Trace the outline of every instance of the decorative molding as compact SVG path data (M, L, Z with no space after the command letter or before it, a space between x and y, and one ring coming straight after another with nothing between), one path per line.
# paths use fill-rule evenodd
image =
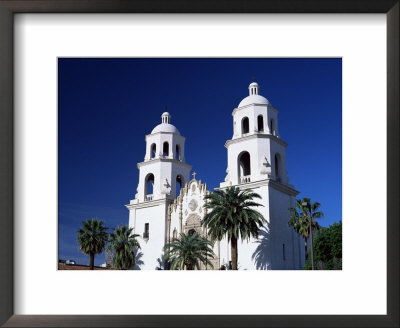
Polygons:
M231 185L237 187L241 190L252 189L264 186L269 186L275 189L291 196L296 196L300 193L299 192L290 186L286 185L283 184L271 179L263 179L265 180L260 180L258 181L241 184ZM224 187L215 188L214 190L224 190L228 188L228 186Z
M128 204L124 206L130 210L135 208L137 209L146 208L160 205L161 204L169 205L173 203L173 201L167 198L162 198L164 199L153 200L135 204Z
M225 148L227 148L232 144L240 142L257 138L271 139L275 141L285 147L287 147L288 144L281 139L273 135L269 134L264 134L256 133L254 134L248 135L234 139L227 140L225 144Z
M160 131L158 132L157 132L153 134L149 134L145 135L145 140L147 143L147 139L154 136L164 134L170 134L183 138L184 141L187 139L179 133L174 132L170 132Z
M198 206L198 204L196 200L195 199L191 199L191 200L188 205L189 209L193 212L195 211Z
M137 163L137 168L139 169L144 166L156 163L163 162L170 162L176 164L178 164L187 168L192 169L192 166L186 163L181 161L174 158L154 158L147 161Z
M270 109L277 113L279 111L270 104L260 104L254 103L243 106L234 108L233 113L232 111L232 115L233 117L236 113L237 112L243 110L241 109L246 109L252 107L267 107L267 109Z

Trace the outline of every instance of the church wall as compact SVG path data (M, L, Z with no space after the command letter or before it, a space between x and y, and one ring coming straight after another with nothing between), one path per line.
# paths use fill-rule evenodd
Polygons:
M178 237L181 232L180 229L180 222L179 215L180 209L178 205L176 209L171 214L171 221L170 226L171 224L170 233L170 239L171 241L173 237L173 233L174 229L176 229Z
M288 226L289 214L288 208L294 205L295 197L274 189L273 187L266 185L251 189L263 198L255 201L265 206L256 208L265 218L266 222L260 231L258 240L251 238L249 242L245 241L238 241L238 265L240 270L253 270L257 269L266 270L286 270L301 269L304 264L304 240L296 234L292 228ZM225 263L231 259L230 242L225 238L221 243L221 264ZM283 244L285 244L285 260L283 252Z
M264 270L271 269L271 240L269 220L270 220L270 211L268 199L269 197L269 190L267 185L251 189L260 195L263 199L256 199L255 201L265 206L254 208L263 215L266 221L260 231L259 235L259 239L250 238L250 241L238 241L238 265L240 270L253 270L260 269ZM231 260L231 248L229 240L225 238L220 242L221 260L221 264L224 264Z
M272 264L273 269L285 270L286 269L301 269L301 259L305 257L301 257L301 242L297 235L294 231L293 228L288 226L288 221L290 217L289 207L293 206L295 198L275 189L274 187L270 186L269 189L269 199L271 211L270 227L273 237L272 248L271 250L273 255L271 264ZM285 250L285 260L283 256L283 243Z
M155 270L158 265L157 259L162 259L162 249L165 243L166 229L166 212L167 204L163 203L156 206L145 207L136 209L136 219L134 233L140 235L138 239L142 249L138 252L143 254L140 260L144 262L144 263L138 267L142 270ZM143 235L145 231L145 223L149 223L149 236L148 240L144 239ZM130 210L135 212L135 209Z
M271 240L269 220L270 222L270 210L268 200L270 194L267 185L251 189L256 193L260 195L263 199L253 199L258 203L264 205L262 206L253 208L261 213L264 217L266 221L260 230L258 239L251 238L248 242L246 241L238 243L238 265L241 270L270 269L270 246Z

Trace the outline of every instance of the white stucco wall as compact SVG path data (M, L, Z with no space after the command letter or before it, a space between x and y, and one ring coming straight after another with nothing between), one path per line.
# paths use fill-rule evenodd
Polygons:
M254 270L258 269L263 270L286 270L301 269L304 264L304 241L296 234L292 228L288 226L289 214L288 208L294 205L295 197L284 192L277 190L266 182L264 186L250 188L263 198L255 201L265 206L254 208L264 216L266 222L260 230L258 239L251 238L249 241L238 241L238 266L240 270ZM225 238L221 243L221 263L225 263L231 260L231 255L230 244ZM285 246L285 259L283 256L283 243ZM241 190L246 189L246 185L240 185Z
M135 269L146 270L155 270L159 265L156 259L162 259L162 248L164 247L166 238L166 219L167 207L169 203L167 200L159 201L147 202L144 207L142 204L136 205L132 205L129 207L130 213L130 227L134 227L134 233L139 235L138 240L141 246L141 250L139 250L139 260ZM149 238L143 238L146 223L149 223Z

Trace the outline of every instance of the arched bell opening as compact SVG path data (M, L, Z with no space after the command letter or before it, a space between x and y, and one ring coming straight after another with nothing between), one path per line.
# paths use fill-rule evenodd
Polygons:
M154 185L154 175L151 173L147 175L145 179L145 200L151 200L153 199Z
M178 175L176 178L176 195L177 197L180 193L181 189L183 186L183 179L181 175Z
M270 126L269 124L270 129L270 133L271 135L275 135L275 124L273 119L270 119Z
M150 151L150 158L152 159L156 157L156 145L154 142L151 146Z
M180 146L178 145L176 145L175 153L175 157L177 160L181 160L180 150Z
M246 134L249 133L249 121L248 117L244 117L242 120L242 134Z
M257 128L258 132L262 132L264 131L264 127L263 116L261 115L260 114L257 118Z
M168 157L169 155L169 144L168 142L164 142L163 145L163 155L164 157Z
M250 182L251 168L250 154L247 151L241 152L238 157L238 167L239 183L246 183Z

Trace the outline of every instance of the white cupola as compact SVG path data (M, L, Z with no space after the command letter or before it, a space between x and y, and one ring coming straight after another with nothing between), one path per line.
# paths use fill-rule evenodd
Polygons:
M166 123L169 124L170 122L171 116L168 112L164 112L161 117L162 117L162 123Z
M258 95L259 86L257 82L254 82L249 85L249 93L250 97L252 95Z

